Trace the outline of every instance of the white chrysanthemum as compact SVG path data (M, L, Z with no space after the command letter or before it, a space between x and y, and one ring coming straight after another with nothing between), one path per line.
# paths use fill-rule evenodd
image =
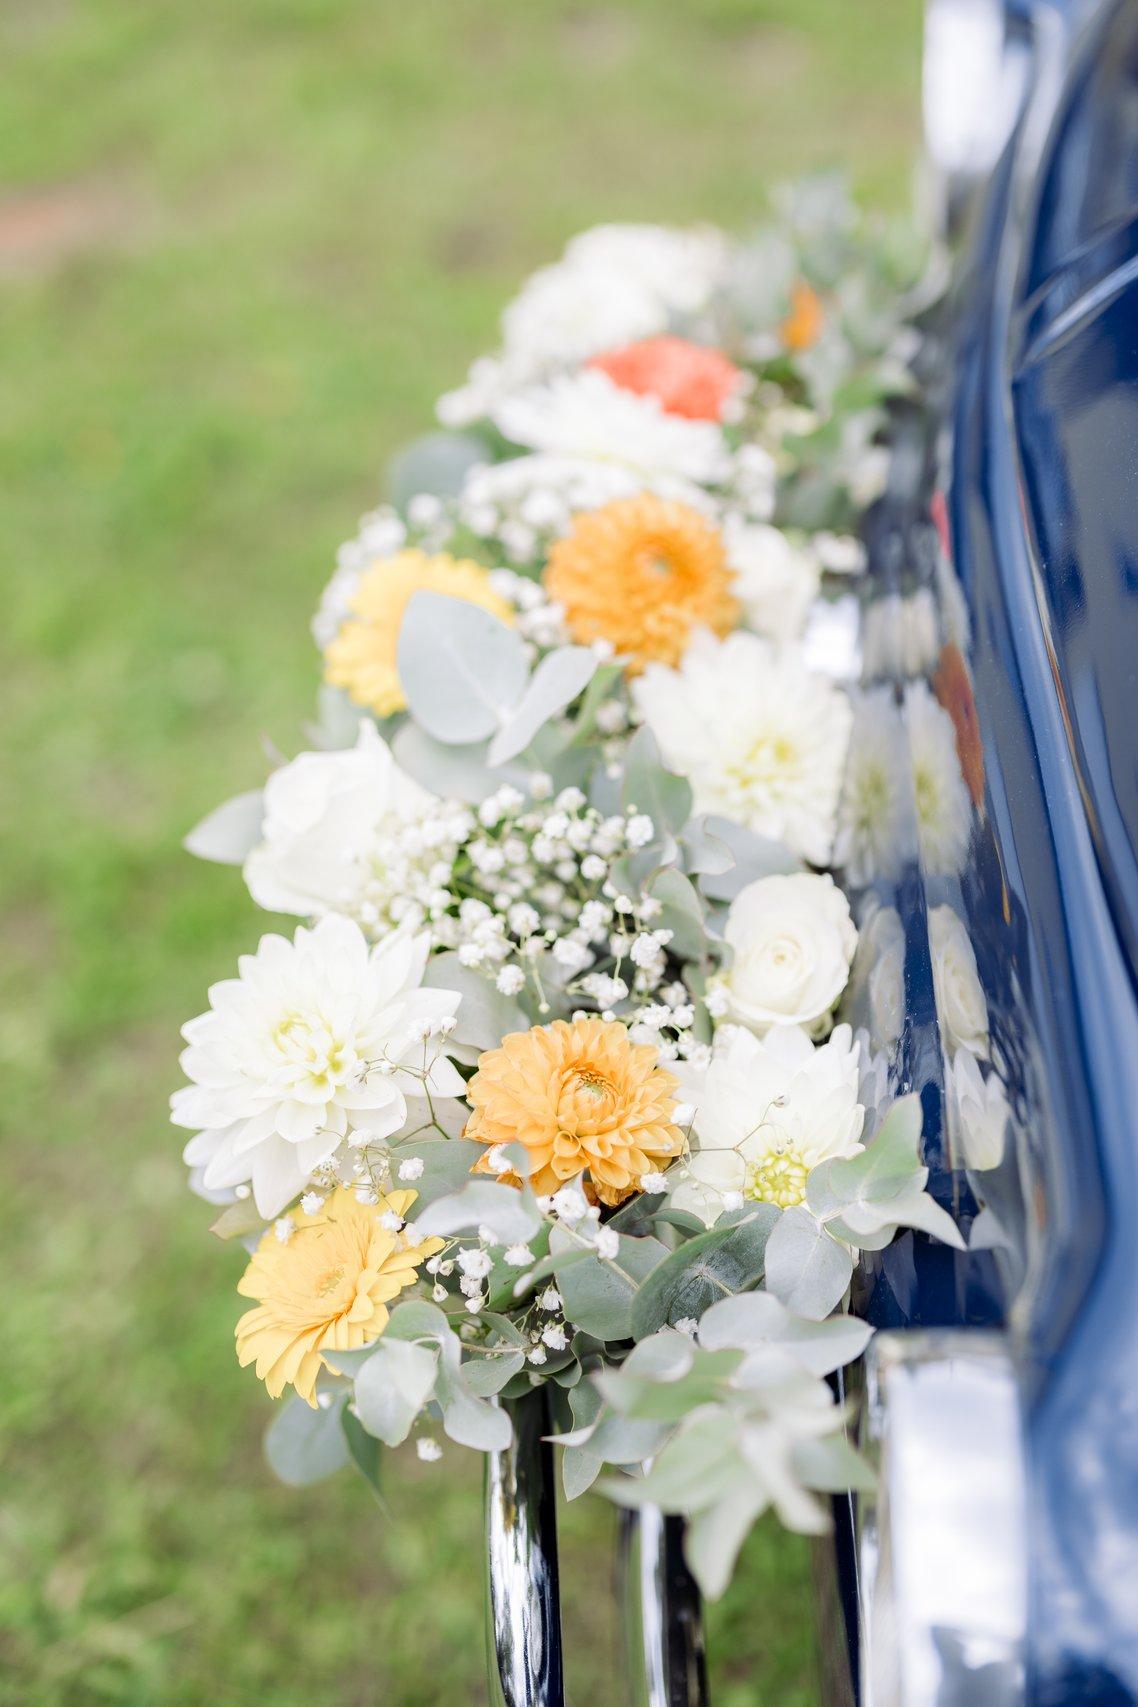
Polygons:
M609 223L590 228L571 239L564 254L567 264L600 269L612 277L636 281L654 292L668 318L695 315L704 308L723 275L731 253L724 235L712 227L679 228L640 223Z
M809 1173L824 1160L858 1154L865 1112L858 1100L859 1048L844 1024L819 1048L800 1027L775 1027L761 1041L744 1028L725 1027L717 1036L710 1066L700 1075L675 1064L685 1098L695 1107L691 1160L668 1171L673 1201L711 1225L722 1211L724 1193L741 1193L750 1200L770 1202L784 1208L803 1202Z
M735 573L734 592L743 604L749 626L760 633L782 641L794 640L802 633L810 606L818 591L821 577L820 563L812 552L792 543L780 529L764 524L749 524L732 515L725 522L724 535L729 564Z
M857 938L847 899L829 875L799 874L765 876L745 886L731 903L723 935L733 957L718 983L728 998L728 1017L759 1033L773 1025L800 1025L812 1030L826 1023L846 984Z
M971 827L971 802L961 770L952 720L924 682L913 683L906 692L905 713L921 860L927 875L954 876L961 871L967 856Z
M371 933L407 921L419 925L452 866L463 831L471 826L468 812L438 800L401 771L373 723L360 723L356 746L348 750L304 753L271 775L264 792L263 839L245 860L244 875L254 901L268 910L315 918L333 912L352 917Z
M960 1046L951 1062L946 1064L945 1085L948 1104L954 1114L965 1166L976 1171L985 1171L999 1166L1004 1156L1007 1127L1011 1111L1001 1083L993 1072L985 1080L975 1056L966 1048Z
M181 1066L192 1083L173 1094L173 1123L198 1130L183 1152L189 1166L202 1168L207 1191L251 1181L259 1214L270 1219L301 1191L313 1170L332 1157L350 1130L388 1138L407 1124L409 1098L460 1096L463 1079L429 1039L456 1012L460 997L454 992L420 987L428 955L427 938L398 931L371 949L355 922L330 914L312 929L299 928L292 942L275 934L263 937L255 954L241 957L238 976L210 988L210 1010L185 1024Z
M799 658L749 634L735 634L720 642L703 630L694 636L677 670L653 664L633 684L633 694L642 717L654 734L666 765L691 781L696 811L725 816L763 836L783 841L818 866L828 863L851 720L849 701L842 691L804 667Z
M983 1060L989 1056L989 1019L987 1003L980 981L972 942L963 923L951 906L944 904L931 909L928 920L928 931L934 990L942 1040L947 1056L952 1057L962 1047Z
M873 599L865 608L863 620L863 670L866 679L905 679L923 676L934 669L940 650L940 632L935 598L927 587L904 596L894 593Z
M901 716L890 689L884 688L868 692L854 700L854 719L840 804L832 860L853 887L862 887L880 878L894 878L913 853L912 814L907 795L909 784L909 758Z
M895 908L883 905L871 895L862 914L858 948L852 970L850 997L853 1010L867 1022L873 1046L884 1052L891 1050L902 1033L905 1016L904 964L905 956L905 936L901 918Z
M638 395L615 384L607 375L593 369L558 376L504 398L493 410L492 420L510 442L561 457L610 461L649 477L671 476L699 483L718 484L730 477L732 463L722 429L713 422L693 420L666 412L654 397Z

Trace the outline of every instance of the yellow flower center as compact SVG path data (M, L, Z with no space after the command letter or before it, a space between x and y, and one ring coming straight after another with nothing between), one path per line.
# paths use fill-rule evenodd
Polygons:
M315 1295L322 1300L332 1294L343 1284L345 1277L345 1268L341 1266L327 1271L318 1278L315 1288Z
M770 1203L782 1209L799 1205L805 1201L808 1169L798 1154L794 1150L771 1154L748 1167L744 1195L752 1201Z

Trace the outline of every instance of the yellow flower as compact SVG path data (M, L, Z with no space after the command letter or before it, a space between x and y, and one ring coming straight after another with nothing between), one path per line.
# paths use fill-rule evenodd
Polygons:
M244 1314L236 1326L237 1357L242 1368L255 1361L257 1373L274 1399L290 1384L312 1406L324 1351L355 1349L377 1338L387 1326L390 1302L416 1282L418 1265L443 1247L441 1239L425 1239L413 1248L402 1232L387 1231L380 1218L389 1211L404 1218L418 1193L396 1190L372 1205L361 1205L350 1188L339 1188L316 1214L294 1209L279 1226L287 1236L282 1239L273 1227L261 1240L237 1289L244 1296L258 1300L258 1306Z
M644 494L634 498L618 500L576 518L571 532L553 546L543 580L552 599L563 606L570 635L579 642L609 641L628 661L633 674L651 662L676 665L694 628L703 626L723 636L738 622L739 605L731 593L732 579L720 530L688 505Z
M531 1153L530 1185L540 1194L551 1193L587 1168L599 1200L613 1206L639 1190L641 1177L681 1152L684 1134L673 1122L679 1081L660 1065L656 1047L632 1044L623 1023L584 1017L570 1023L562 1021L507 1035L499 1047L482 1054L466 1092L474 1109L465 1136L491 1146L518 1141ZM491 1171L488 1158L482 1158L474 1171Z
M374 564L363 574L349 601L352 614L324 651L326 682L344 688L355 702L384 717L406 708L406 699L397 673L397 648L399 632L407 604L417 591L430 591L471 602L512 626L512 606L492 589L489 570L473 561L440 554L432 556L412 547Z
M801 280L792 285L790 311L779 329L784 344L791 352L802 353L810 349L818 340L824 327L825 317L821 299L809 284Z

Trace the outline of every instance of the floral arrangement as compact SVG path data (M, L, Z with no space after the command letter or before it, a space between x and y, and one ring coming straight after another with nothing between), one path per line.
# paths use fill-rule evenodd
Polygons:
M843 1017L859 935L840 875L873 859L874 838L857 803L881 788L851 747L852 693L814 658L820 614L863 564L852 525L882 479L881 401L904 382L905 328L893 311L903 247L867 227L829 181L802 187L759 238L735 245L716 231L604 225L571 241L561 262L538 271L503 315L503 342L438 409L443 425L392 469L392 497L343 549L313 625L325 679L310 747L200 825L187 844L202 857L239 863L257 905L301 921L292 935L269 932L185 1027L184 1085L172 1099L194 1190L220 1207L213 1232L247 1246L236 1354L284 1404L267 1434L270 1462L295 1483L353 1462L374 1480L380 1444L439 1458L445 1440L488 1453L510 1444L509 1400L545 1386L570 1498L599 1482L612 1499L684 1514L690 1565L707 1593L721 1593L750 1524L768 1505L797 1530L825 1527L824 1495L864 1475L827 1376L861 1352L871 1330L843 1311L857 1257L911 1226L959 1244L956 1226L925 1190L919 1100L902 1096L883 1116L863 1088L872 1053ZM891 715L869 695L856 719Z

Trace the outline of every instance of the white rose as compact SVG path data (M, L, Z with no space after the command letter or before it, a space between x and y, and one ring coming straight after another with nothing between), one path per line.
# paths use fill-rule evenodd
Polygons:
M993 1074L984 1080L977 1060L968 1049L960 1047L946 1070L946 1091L950 1107L954 1109L966 1167L976 1171L989 1170L1000 1165L1004 1154L1007 1124L1010 1118L1010 1109L999 1079Z
M785 642L796 638L802 631L809 608L820 585L820 567L815 555L794 545L780 529L766 524L747 524L734 515L725 522L724 535L729 565L735 573L734 590L744 607L749 625L760 633Z
M382 840L395 841L400 827L424 815L434 798L397 768L389 748L369 721L360 724L356 747L341 751L303 753L271 775L264 791L263 841L247 857L243 873L254 901L268 910L315 918L334 911L354 917L381 875L377 868Z
M929 913L929 939L936 1004L945 1051L950 1058L960 1049L968 1049L975 1058L986 1059L989 1054L989 1025L987 1004L979 979L973 946L962 922L950 905L939 905Z
M734 955L721 983L728 997L730 1017L759 1032L776 1023L814 1027L830 1013L846 985L857 938L846 897L828 875L802 874L764 877L746 886L730 906L724 936Z

